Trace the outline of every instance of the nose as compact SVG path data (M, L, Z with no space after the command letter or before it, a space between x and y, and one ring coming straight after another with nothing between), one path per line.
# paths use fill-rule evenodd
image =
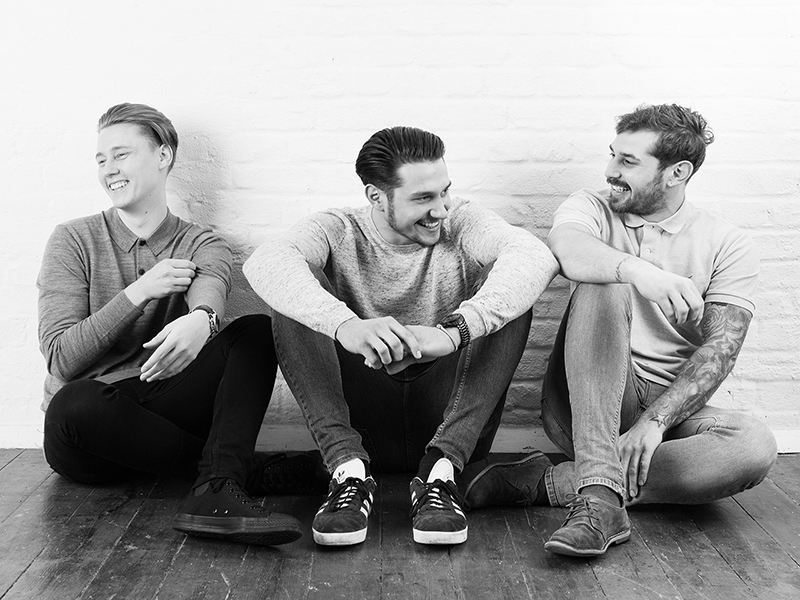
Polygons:
M429 214L432 218L439 219L445 219L450 207L450 203L449 196L443 197L445 198L440 197L435 203L431 209Z
M103 165L102 171L105 176L109 176L118 173L118 169L115 163L112 159L107 159Z
M608 163L605 171L605 175L606 179L617 179L621 176L618 168L617 163L615 158L611 158L611 159Z

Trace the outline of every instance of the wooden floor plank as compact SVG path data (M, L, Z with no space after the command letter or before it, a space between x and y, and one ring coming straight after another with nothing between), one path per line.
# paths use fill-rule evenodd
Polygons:
M451 555L455 579L462 582L462 587L476 597L518 600L533 598L524 573L524 558L520 557L514 545L513 533L502 509L497 508L468 512L469 537L466 543L452 550ZM485 566L487 560L496 566L487 572Z
M800 454L779 456L775 464L768 475L769 480L771 481L792 499L796 503L800 505Z
M782 549L796 564L800 564L800 507L782 490L771 479L767 478L756 487L736 495L734 499L776 542Z
M0 470L10 463L13 460L19 456L25 450L21 449L0 449Z
M34 598L38 600L75 598L94 577L112 551L154 484L154 480L115 486L84 486L70 482L60 476L53 476L31 499L41 500L42 512L36 523L23 525L27 529L20 534L29 538L29 545L39 544L42 548L11 590L10 597Z
M800 509L797 499L800 456L782 457L763 484L729 499L697 507L641 507L630 511L634 527L630 541L595 559L574 559L545 552L543 544L564 519L566 510L546 507L492 509L468 513L470 536L465 544L452 547L421 546L412 542L407 475L381 477L366 544L338 549L316 547L311 536L311 522L322 497L277 497L264 500L270 510L292 514L302 520L305 536L297 542L274 548L247 546L187 537L170 529L174 511L190 483L149 478L115 486L80 486L52 473L38 450L0 451L0 505L5 513L0 525L0 599L68 600L72 598L201 599L412 598L461 599L480 598L613 598L617 600L655 598L793 599L800 597Z
M733 571L746 583L754 598L797 599L800 595L800 570L795 562L776 544L774 540L756 521L751 518L732 497L705 505L684 507L684 511L703 532Z
M184 535L172 529L171 524L178 503L189 487L188 482L180 480L162 479L157 481L131 520L106 560L94 578L88 585L82 596L84 600L115 598L135 598L139 600L154 598L173 560L184 541Z
M746 585L730 567L703 532L690 520L680 506L645 506L630 511L632 520L646 545L659 562L669 580L682 597L689 599L702 598L733 600L752 598Z
M31 450L16 454L0 471L0 523L16 511L25 500L29 496L46 480L50 477L53 473L45 461L40 451Z
M513 538L516 551L524 566L523 571L529 589L533 598L596 599L606 599L601 586L594 574L589 560L572 558L554 554L545 550L543 545L554 531L560 527L568 511L562 508L536 506L523 509L504 509L504 514Z
M385 475L380 479L379 500L376 507L380 517L380 534L382 562L382 586L379 598L405 600L439 599L446 600L460 597L454 578L449 546L434 546L415 544L412 535L412 522L409 516L410 506L409 477L401 475Z

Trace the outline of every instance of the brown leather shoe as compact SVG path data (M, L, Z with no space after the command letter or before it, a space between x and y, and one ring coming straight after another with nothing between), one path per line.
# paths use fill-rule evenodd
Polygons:
M547 468L553 466L551 460L541 452L537 451L517 461L502 461L491 455L485 459L467 465L459 476L458 481L469 509L473 509L491 506L515 506L550 505L546 494L537 494L537 487Z
M605 553L610 545L623 543L629 539L631 531L629 519L625 507L617 507L593 496L578 494L569 494L568 499L569 513L563 525L556 531L544 545L546 550L559 554L570 556L596 556Z

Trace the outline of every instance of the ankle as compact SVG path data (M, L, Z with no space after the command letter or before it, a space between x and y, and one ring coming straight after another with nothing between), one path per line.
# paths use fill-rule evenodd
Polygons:
M582 495L591 496L598 498L612 505L613 506L622 507L624 504L620 495L610 488L603 485L590 485L581 489L580 492Z
M333 471L332 477L340 483L349 478L354 478L362 480L366 480L370 475L368 463L359 458L353 458L337 466Z
M426 482L435 464L442 458L445 458L443 453L439 448L433 447L428 449L420 462L417 476L421 481Z

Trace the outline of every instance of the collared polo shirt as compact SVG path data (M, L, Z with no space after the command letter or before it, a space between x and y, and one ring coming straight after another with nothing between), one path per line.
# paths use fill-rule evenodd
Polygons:
M143 349L141 345L156 336L166 324L187 313L189 306L209 305L222 316L230 286L232 254L228 244L209 229L188 223L169 213L148 239L140 239L125 226L114 207L105 212L67 222L56 227L48 242L37 282L39 290L39 330L40 348L47 362L48 374L45 383L44 410L56 391L68 381L84 378L93 378L108 383L135 376L152 351ZM150 301L142 311L130 302L123 290L159 262L169 258L192 260L196 266L195 276L188 292Z
M574 223L586 227L592 234L613 248L640 258L665 271L691 279L706 303L732 304L753 312L759 263L753 242L743 231L685 200L677 212L658 223L650 223L637 215L613 213L608 203L609 191L581 190L571 195L557 210L554 217L553 230L564 223ZM639 376L663 385L670 385L683 364L703 342L701 329L688 322L678 326L670 322L656 305L634 292L631 350L634 368Z

